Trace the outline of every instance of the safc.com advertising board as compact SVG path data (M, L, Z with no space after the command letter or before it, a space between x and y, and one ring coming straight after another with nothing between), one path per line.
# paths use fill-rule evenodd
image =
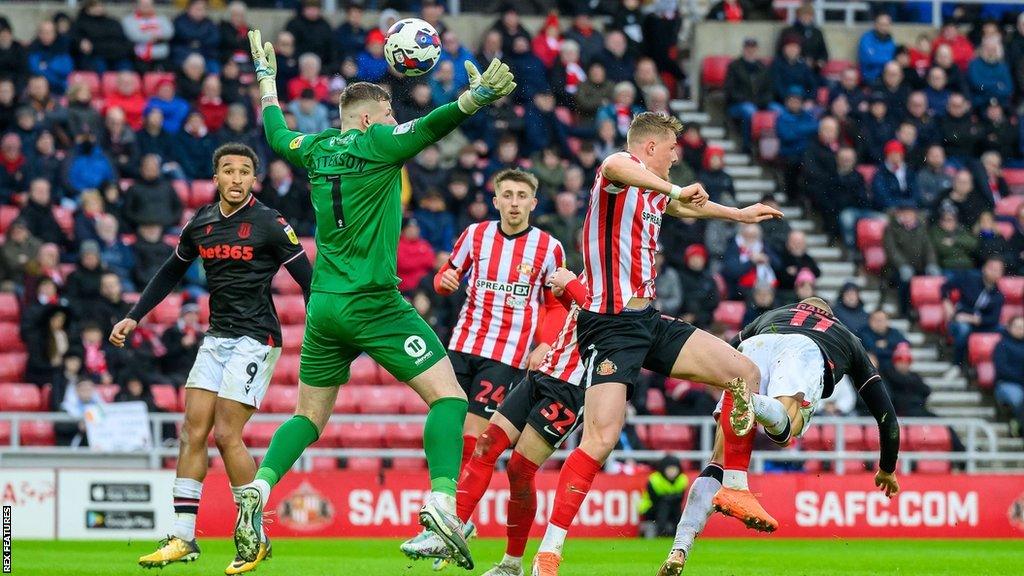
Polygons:
M900 477L902 492L891 501L873 486L873 475L823 476L796 474L752 476L749 483L764 505L781 523L777 536L808 538L823 537L1024 538L1024 476L921 475ZM372 473L338 472L291 473L274 489L268 509L274 511L274 532L283 536L406 537L418 532L417 515L429 483L426 473L387 473L381 478ZM599 475L578 517L571 534L582 537L637 536L639 517L635 507L646 482L644 477ZM222 473L211 473L205 482L198 527L207 536L230 536L235 514L227 479ZM507 476L497 472L474 517L482 537L504 537L508 494ZM541 535L557 487L557 473L538 473L538 510L533 535ZM736 537L758 536L734 520L714 515L704 535Z

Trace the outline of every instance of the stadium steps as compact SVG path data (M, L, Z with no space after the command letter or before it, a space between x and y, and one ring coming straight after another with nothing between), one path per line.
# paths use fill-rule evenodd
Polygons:
M699 113L695 102L676 100L669 107L684 121L692 121L702 125L701 131L709 146L718 146L727 152L725 156L726 171L734 178L737 202L742 206L758 202L765 193L771 192L780 203L792 229L807 232L809 252L817 259L823 274L818 283L818 289L825 298L832 299L844 283L850 280L862 288L862 295L868 310L874 309L882 300L879 277L867 275L845 256L842 249L831 245L815 220L807 217L800 208L789 203L786 195L779 190L775 179L769 170L759 165L749 154L741 153L737 142L730 138L720 121ZM889 295L884 307L893 317L891 325L905 334L911 343L915 368L933 390L928 406L941 417L970 417L993 421L995 414L989 395L973 388L957 367L940 358L940 349L936 339L926 335L906 319L896 317L893 296ZM1008 437L1008 426L997 422L998 448L1002 451L1021 451L1022 439ZM988 470L1002 471L1016 466L996 463L984 467Z

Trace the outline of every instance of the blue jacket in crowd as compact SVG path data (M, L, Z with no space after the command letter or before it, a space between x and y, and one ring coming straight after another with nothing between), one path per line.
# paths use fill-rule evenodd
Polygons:
M110 161L99 145L94 145L88 153L80 148L79 154L73 155L68 165L67 181L76 195L87 189L99 189L104 184L115 180L116 176Z
M809 143L810 138L818 131L818 121L809 111L801 110L795 114L785 109L779 114L776 124L776 129L780 144L779 156L788 159L796 159L803 155Z
M441 251L452 251L455 235L455 218L449 211L435 212L422 209L414 210L414 217L421 228L421 237L430 243L434 250Z
M55 94L64 94L67 87L67 77L72 72L74 64L66 46L58 40L49 46L44 46L37 41L29 45L28 56L28 66L31 74L45 77L49 83L51 91Z
M160 109L164 114L163 130L169 134L177 134L180 130L185 119L188 114L190 107L187 101L177 96L168 101L156 97L152 97L148 100L143 114L146 115L154 108Z
M948 281L943 287L943 295L947 296L954 288L960 291L960 298L956 305L956 313L961 312L980 315L981 319L980 325L974 328L974 332L997 332L999 328L999 321L1004 301L1004 297L997 287L986 288L984 284L980 270L971 270Z
M875 30L870 30L861 37L858 50L858 56L863 82L868 85L874 82L880 75L885 64L894 59L896 51L896 45L891 36L880 38Z
M467 86L469 82L468 74L465 68L465 62L472 62L479 70L479 65L476 63L472 53L464 46L460 46L457 54L453 55L443 49L437 64L446 61L452 61L454 72L453 78L456 88L461 88ZM435 66L434 70L438 69Z
M1017 340L1004 331L1002 338L995 348L992 359L995 367L996 375L996 381L1008 381L1024 385L1024 340Z
M780 56L774 60L769 70L774 99L781 103L792 87L797 86L803 89L803 96L805 100L813 100L816 96L816 91L818 87L818 83L812 70L804 61L799 59L794 62L790 62Z
M895 174L883 163L874 176L871 187L875 210L884 211L908 203L916 206L919 204L915 185L916 175L910 168L906 166L906 188L901 188Z
M171 42L171 59L175 68L179 67L190 54L197 53L203 56L209 67L215 67L219 62L220 30L218 25L208 18L197 22L188 17L187 13L182 13L173 20L174 36Z
M1005 61L1001 60L995 63L989 63L979 58L975 58L968 65L967 74L972 93L971 97L973 106L978 110L983 110L991 99L995 98L1004 107L1009 105L1013 90L1013 82L1009 68Z

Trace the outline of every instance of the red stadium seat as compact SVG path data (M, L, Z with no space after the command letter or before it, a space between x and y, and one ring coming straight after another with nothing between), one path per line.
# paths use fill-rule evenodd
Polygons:
M741 301L733 301L727 300L719 303L714 313L714 320L723 324L732 329L737 330L741 327L742 321L746 311L746 304Z
M170 294L159 303L148 315L148 319L151 323L168 325L176 323L180 316L180 311L182 303L182 298L180 294Z
M372 386L368 387L363 387L363 391L360 397L360 412L364 414L396 414L400 412L403 399L399 388L395 387L389 387Z
M411 471L418 471L427 469L426 461L424 458L392 458L390 467L392 470Z
M306 310L303 296L299 295L278 295L274 297L274 303L279 318L282 324L287 325L303 325L305 321Z
M350 385L378 385L381 383L377 364L372 358L367 355L361 355L354 360L350 366Z
M21 340L18 323L12 322L0 322L0 350L11 352L21 352L25 350L24 344Z
M1011 191L1016 194L1024 194L1024 168L1005 168L1002 173L1003 177Z
M986 390L990 390L994 387L995 381L995 370L994 363L990 361L986 361L980 363L975 366L977 384L979 388Z
M268 447L274 433L280 424L275 422L249 422L245 427L243 433L243 438L247 446L253 448L259 448Z
M692 448L694 441L692 428L687 425L661 424L653 424L648 426L649 448L653 450L688 450Z
M726 300L728 295L728 288L725 280L723 276L719 273L715 273L713 276L717 287L720 300Z
M363 388L360 386L356 386L344 385L339 391L334 404L333 413L337 413L354 414L359 413L360 405L360 399L357 393ZM354 394L352 388L356 389Z
M10 411L13 412L26 412L47 411L46 407L43 403L40 390L36 385L24 383L0 383L0 412Z
M968 342L968 359L970 364L976 365L982 362L991 361L994 349L1001 339L1001 335L997 333L975 333L970 335Z
M49 384L45 384L40 390L40 394L42 409L44 411L50 410L52 393L52 386Z
M998 286L1004 296L1006 304L1015 305L1024 304L1024 276L1006 276L999 281Z
M941 425L914 425L908 426L909 444L910 450L915 451L923 451L946 452L950 451L952 444L951 437L948 427Z
M1018 304L1004 304L1000 318L1000 324L1006 326L1014 318L1020 316L1024 316L1024 305Z
M81 83L87 85L90 89L92 96L97 97L101 96L101 81L99 76L96 72L86 71L74 71L69 74L67 78L67 86L69 87Z
M942 302L942 297L941 290L947 279L942 276L917 276L911 279L910 290L910 296L912 305L916 308L926 304L937 304Z
M733 58L731 55L709 55L704 58L702 63L701 80L701 86L703 90L722 89L724 86L727 69Z
M286 270L282 268L275 275L272 281L272 288L275 293L285 295L302 295L302 289Z
M336 424L328 423L323 430L318 440L314 445L319 448L332 448L339 447L343 428L342 429L343 424Z
M887 228L888 222L884 219L866 218L858 221L856 228L857 246L863 250L868 247L877 246L881 246L885 230Z
M408 387L403 385L402 387L397 389L401 390L401 395L402 399L401 410L403 414L426 414L430 408L415 391Z
M18 322L20 317L20 307L16 296L11 293L0 293L0 321Z
M398 423L385 425L385 434L384 441L386 447L400 449L404 448L411 449L421 449L423 446L423 426L419 424Z
M216 186L212 180L194 180L191 186L188 207L197 209L214 201L217 195Z
M11 446L11 422L7 420L0 420L0 446Z
M385 430L383 424L371 423L348 423L339 425L340 429L338 435L339 446L346 448L381 448L384 446Z
M263 401L263 406L267 411L277 413L293 413L297 403L298 387L293 385L270 385L268 389Z
M0 206L0 234L6 234L7 230L12 222L17 218L20 213L20 209L15 206L3 205L5 206Z
M311 458L311 469L314 471L332 471L339 468L339 462L337 458L326 456L315 456Z
M53 423L48 421L24 421L19 424L20 445L25 446L51 446L55 444L55 435Z
M1024 194L1017 194L1000 199L996 204L995 211L997 216L1015 217L1021 206L1024 206Z
M848 69L858 69L854 62L847 60L828 60L821 69L822 76L829 80L838 82L842 73Z
M303 343L304 326L300 325L285 325L281 326L283 343L282 341L283 351L298 353L301 349L302 341Z
M864 450L869 451L877 451L880 447L880 438L877 426L870 425L864 427L863 435L864 443Z
M664 394L661 390L653 388L648 388L646 403L647 412L653 415L664 415L666 412L666 403Z
M164 80L175 81L174 73L170 72L148 72L144 74L142 84L144 92L146 96L151 96L155 94L157 85Z
M299 381L298 375L299 371L299 356L288 354L280 357L276 365L273 380L274 383L280 385L297 385Z
M371 472L377 473L381 471L383 467L382 459L378 458L361 457L347 458L345 468L350 471Z
M7 353L0 354L0 382L19 382L23 378L28 357L27 353L21 352Z
M188 182L184 180L173 180L171 184L183 206L189 206L190 192Z
M916 462L915 472L919 474L949 474L952 469L951 461L931 460L921 460Z
M867 271L873 274L879 274L884 268L887 261L886 255L884 249L880 246L872 246L863 250L864 264Z
M845 450L850 451L860 451L865 450L864 427L857 425L845 425L843 428L843 433L845 446Z
M944 307L940 304L926 304L917 308L919 319L919 323L923 331L931 333L939 333L944 329L946 322L945 314L946 314Z
M169 412L179 412L178 395L173 385L167 384L153 384L151 389L155 404L159 407Z
M776 127L777 113L770 111L760 111L755 112L751 120L751 136L753 140L758 140L767 132L774 132Z
M110 71L103 74L101 78L102 93L105 97L109 97L112 95L117 93L117 79L120 72L114 71ZM141 83L141 78L138 78L139 82ZM94 92L94 95L99 95L98 93Z

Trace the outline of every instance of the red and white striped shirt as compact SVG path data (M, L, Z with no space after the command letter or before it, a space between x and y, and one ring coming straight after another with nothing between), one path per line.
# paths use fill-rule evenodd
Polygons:
M558 268L566 264L563 246L548 233L532 227L513 237L506 236L500 229L500 221L490 221L471 225L461 234L454 247L450 260L450 266L464 270L471 266L467 297L449 343L449 349L488 358L521 369L526 367L528 356L538 324L541 294L549 276Z
M567 317L564 325L552 345L550 350L537 370L543 373L572 385L579 385L584 374L584 366L578 350L576 335L576 320L579 307L574 305Z
M655 298L654 280L656 276L655 256L663 216L669 201L665 195L632 186L624 188L603 176L603 164L598 169L583 230L582 252L584 259L584 271L588 281L588 298L583 308L596 313L614 314L620 312L631 298ZM621 151L633 160L643 165L635 156Z

